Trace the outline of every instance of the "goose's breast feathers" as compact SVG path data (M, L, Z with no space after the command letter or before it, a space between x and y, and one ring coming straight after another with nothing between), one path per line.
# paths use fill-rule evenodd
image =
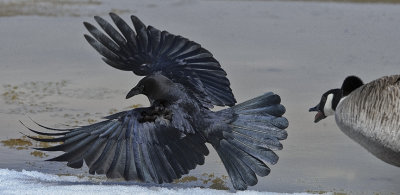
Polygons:
M336 110L336 120L343 125L348 126L352 126L352 128L365 136L376 140L388 147L396 151L400 151L400 81L400 75L393 75L380 78L362 86L355 90L345 99L341 102Z

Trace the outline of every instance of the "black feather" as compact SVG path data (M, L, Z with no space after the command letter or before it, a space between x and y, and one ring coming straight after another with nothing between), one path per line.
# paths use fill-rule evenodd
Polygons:
M149 40L148 35L147 37L146 27L137 17L132 15L131 18L132 21L137 34L137 38L138 42L139 50L140 51L143 53L148 53L147 51Z
M85 34L84 36L85 38L93 48L97 50L101 55L112 61L118 61L120 60L119 56L114 53L111 51L106 47L98 41L94 39L88 35Z
M95 16L94 18L96 21L101 27L120 47L125 45L126 43L126 41L122 35L109 23L101 17Z
M131 52L137 52L137 46L136 33L130 28L128 24L117 15L113 13L110 13L110 15L112 19L118 28L124 36L126 38L127 42L128 45L131 50Z
M89 23L85 22L84 21L84 25L89 32L90 32L92 36L96 39L103 45L108 48L108 49L114 53L118 53L118 52L120 49L120 47L104 34L96 28L96 27Z

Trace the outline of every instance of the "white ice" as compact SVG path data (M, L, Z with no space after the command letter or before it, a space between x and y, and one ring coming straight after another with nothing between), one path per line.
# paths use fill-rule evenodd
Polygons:
M66 176L60 176L33 171L18 171L6 169L0 169L0 194L38 194L42 195L49 194L55 195L69 194L73 195L82 194L133 194L137 195L141 194L152 195L169 194L180 195L178 194L186 195L191 194L189 195L227 194L233 194L232 192L219 190L194 188L146 186L134 184L130 185L125 182L117 183L119 182L95 182L88 177ZM260 194L275 195L280 195L283 193L248 191L240 191L235 194L244 195L256 195ZM296 193L299 194L307 194L305 193Z

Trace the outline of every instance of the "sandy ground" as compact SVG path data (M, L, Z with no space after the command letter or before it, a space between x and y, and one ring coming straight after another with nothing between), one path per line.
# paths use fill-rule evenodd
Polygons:
M346 76L353 74L360 76L364 81L370 81L385 75L398 74L400 69L400 4L340 3L329 2L225 1L187 0L161 1L98 1L86 1L82 4L54 5L46 1L39 1L34 12L31 5L18 5L14 14L4 14L4 4L0 12L0 50L0 95L0 140L22 138L20 132L29 133L17 120L21 120L33 126L28 116L46 125L81 125L99 121L101 116L134 106L148 104L144 96L128 100L124 99L126 93L140 78L128 72L119 71L105 65L97 54L82 37L85 32L82 21L95 22L91 16L97 14L108 18L107 12L115 10L128 20L130 13L139 16L145 23L189 38L200 43L214 54L228 74L236 99L240 102L268 91L280 94L287 111L286 115L290 122L288 139L283 142L284 149L278 152L280 159L268 177L259 178L259 184L249 189L261 191L279 192L332 191L342 193L400 193L400 170L377 159L347 137L337 128L332 117L317 124L312 123L314 115L308 112L308 108L315 105L319 100L322 93L329 89L339 87ZM57 174L78 174L85 171L66 168L62 163L43 162L43 157L47 158L56 154L30 154L35 143L12 147L0 146L0 168L25 169ZM221 178L227 174L215 153L211 153L205 164L189 174L201 178L203 173L214 174ZM230 181L225 179L226 185L231 188ZM15 1L1 1L0 3L9 3Z

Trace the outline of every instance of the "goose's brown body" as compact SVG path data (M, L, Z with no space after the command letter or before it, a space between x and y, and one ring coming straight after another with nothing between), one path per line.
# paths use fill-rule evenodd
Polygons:
M357 142L378 158L392 165L400 167L400 75L393 75L380 78L362 86L355 90L344 99L340 103L337 108L335 114L336 121L339 127L344 133Z

